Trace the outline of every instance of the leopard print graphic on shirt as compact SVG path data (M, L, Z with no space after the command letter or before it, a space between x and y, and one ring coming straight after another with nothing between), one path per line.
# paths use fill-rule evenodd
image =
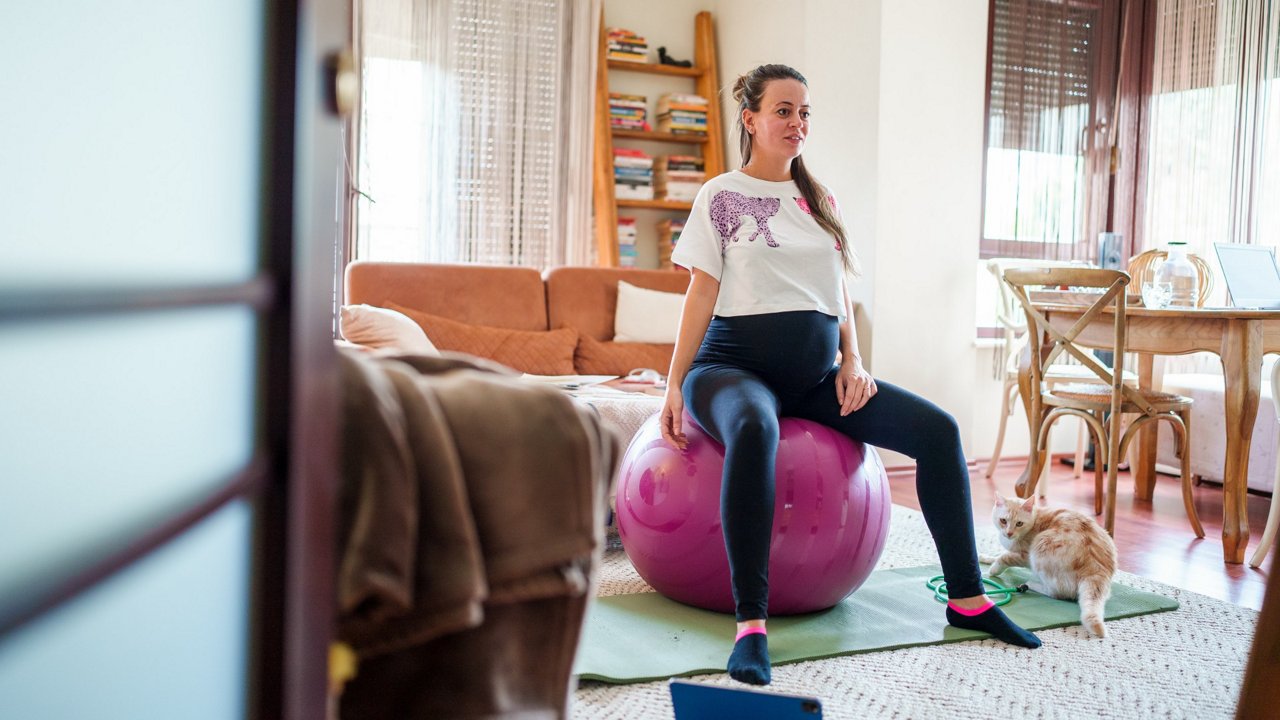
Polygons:
M742 227L743 216L750 217L756 221L756 230L748 239L749 243L762 234L768 247L779 247L768 226L768 220L779 212L780 200L775 197L750 197L734 191L722 190L713 196L710 207L710 216L721 242L721 253L725 251L730 241L737 242L736 232Z

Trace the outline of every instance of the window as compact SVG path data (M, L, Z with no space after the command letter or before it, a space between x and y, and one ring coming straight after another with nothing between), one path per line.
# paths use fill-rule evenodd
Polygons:
M362 259L427 262L473 262L541 267L564 262L566 186L577 187L564 164L568 144L582 140L567 136L567 117L578 108L567 99L566 77L576 40L573 8L563 0L442 0L428 3L411 0L364 0L361 4L364 79L356 183L363 195L357 204L355 255Z
M1060 2L1053 0L996 0L992 2L983 222L981 257L1078 258L1092 254L1092 238L1102 229L1092 177L1101 169L1105 172L1105 121L1110 105L1101 89L1110 84L1101 60L1114 57L1102 47L1115 34L1100 2Z

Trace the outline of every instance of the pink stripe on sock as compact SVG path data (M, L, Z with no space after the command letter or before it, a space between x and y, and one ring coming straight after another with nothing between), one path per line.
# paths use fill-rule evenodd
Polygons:
M743 638L743 637L754 634L768 635L765 627L748 627L737 634L735 638L735 643Z
M965 609L958 606L952 602L948 602L948 607L965 616L975 616L983 613L995 606L994 602L989 599L982 607L975 609Z

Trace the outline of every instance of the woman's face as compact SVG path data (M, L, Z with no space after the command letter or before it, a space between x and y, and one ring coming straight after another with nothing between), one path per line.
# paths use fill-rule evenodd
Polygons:
M765 87L759 111L743 110L743 125L752 133L752 153L791 159L801 155L809 129L809 96L806 85L794 79L770 80Z

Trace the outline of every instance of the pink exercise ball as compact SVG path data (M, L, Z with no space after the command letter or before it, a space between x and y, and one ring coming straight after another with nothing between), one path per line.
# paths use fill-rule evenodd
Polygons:
M866 581L881 556L888 533L891 498L885 469L873 448L820 424L796 418L782 418L776 465L776 500L769 565L769 614L774 615L805 613L833 607ZM616 496L616 520L623 547L640 576L660 594L682 603L729 614L735 610L720 516L720 494L725 449L685 414L683 428L690 445L683 453L661 438L658 415L647 420L633 439L622 461Z

